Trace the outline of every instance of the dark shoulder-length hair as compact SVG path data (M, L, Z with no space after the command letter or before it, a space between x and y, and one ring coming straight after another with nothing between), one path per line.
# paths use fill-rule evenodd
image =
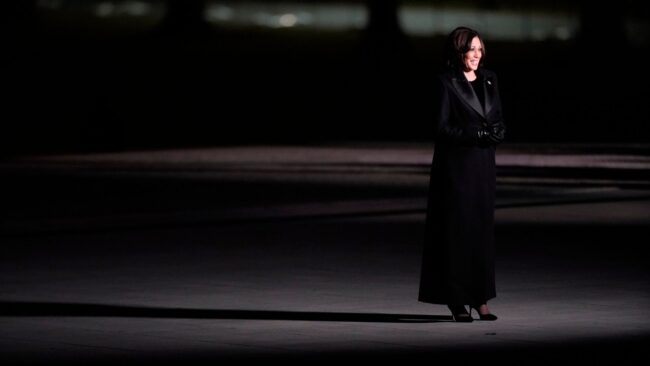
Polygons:
M466 27L456 27L448 36L446 41L444 50L445 64L448 67L456 71L464 71L464 55L470 50L472 41L474 37L478 37L482 48L482 57L479 65L482 66L486 54L486 50L481 36L477 31Z

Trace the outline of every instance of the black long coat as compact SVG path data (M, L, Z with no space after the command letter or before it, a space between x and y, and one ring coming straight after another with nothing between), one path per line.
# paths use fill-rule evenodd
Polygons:
M462 304L479 305L496 296L494 262L494 211L496 180L495 161L495 144L482 144L478 137L478 128L496 126L505 129L496 75L491 71L482 68L476 71L482 80L485 98L484 107L479 101L474 90L462 73L449 72L439 76L437 85L435 125L435 146L430 178L429 194L419 296L419 301L438 304Z

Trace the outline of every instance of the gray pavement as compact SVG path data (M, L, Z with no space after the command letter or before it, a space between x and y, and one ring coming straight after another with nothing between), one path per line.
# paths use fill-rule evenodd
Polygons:
M446 307L417 302L423 220L422 198L426 190L427 147L385 144L363 149L337 146L315 155L314 150L294 148L270 162L258 161L271 155L268 149L234 149L127 154L102 166L107 155L18 159L4 163L0 170L13 189L3 212L0 272L0 360L4 364L102 363L107 364L174 364L252 361L296 363L369 362L431 362L543 364L566 361L588 364L608 364L648 359L646 346L650 330L650 291L645 247L650 228L650 199L645 183L648 165L645 155L607 151L610 158L598 159L598 152L571 148L574 161L593 161L587 182L575 172L581 165L557 173L568 158L555 160L540 146L505 150L503 156L548 171L523 174L501 160L497 215L497 297L489 305L500 318L494 322L453 323ZM137 168L125 161L139 154L146 161ZM626 160L637 165L605 167L605 162ZM255 156L257 168L247 170L246 156ZM233 153L228 172L222 169L228 152ZM226 193L209 191L211 186L228 189ZM41 182L41 193L33 191L35 180ZM302 167L288 163L291 158L301 160ZM339 166L324 164L338 156ZM151 205L166 196L170 202Z

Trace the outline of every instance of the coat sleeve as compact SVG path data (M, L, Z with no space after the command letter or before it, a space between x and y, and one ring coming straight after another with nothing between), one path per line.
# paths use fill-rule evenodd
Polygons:
M479 144L478 131L478 127L472 128L453 125L450 120L451 115L450 110L450 92L441 79L437 79L435 94L434 137L435 142L454 144L461 145L475 146Z

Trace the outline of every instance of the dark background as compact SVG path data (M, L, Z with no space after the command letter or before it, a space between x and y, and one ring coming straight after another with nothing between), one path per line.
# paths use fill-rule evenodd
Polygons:
M97 19L83 11L85 1L60 1L58 10L47 9L48 1L16 0L2 2L2 51L2 155L205 146L258 143L315 143L334 140L384 140L429 141L431 137L431 81L440 68L443 35L414 36L402 31L396 10L404 1L350 1L368 7L368 24L361 30L322 31L304 28L225 27L203 20L205 0L149 1L166 9L159 18L128 22L121 18ZM419 3L446 6L453 3L473 11L552 11L556 8L575 16L581 27L576 36L567 40L507 41L486 38L486 66L499 73L510 142L646 142L648 83L646 54L650 43L629 26L630 22L646 22L649 7L642 1L619 1L600 5L589 2L495 1L436 1Z

